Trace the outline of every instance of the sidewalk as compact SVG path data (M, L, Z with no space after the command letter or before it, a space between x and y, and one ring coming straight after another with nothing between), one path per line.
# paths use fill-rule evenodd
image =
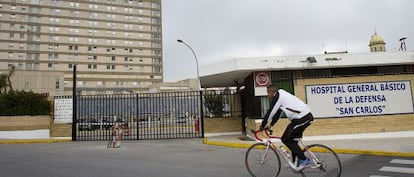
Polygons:
M414 131L405 131L403 132L372 133L361 134L339 135L316 136L306 137L303 138L304 143L308 145L313 144L322 144L334 149L336 153L353 154L367 154L374 155L399 156L414 157ZM244 135L234 133L232 134L206 134L206 137L204 141L205 144L238 148L247 148L256 142L251 137L247 137Z

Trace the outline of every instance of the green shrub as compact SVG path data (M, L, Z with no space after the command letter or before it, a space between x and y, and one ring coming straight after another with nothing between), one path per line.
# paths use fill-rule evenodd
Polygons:
M21 91L8 91L10 92L0 94L0 116L4 116L25 115L49 115L52 107L51 103L47 100L47 96L29 91L31 92Z
M213 114L214 117L220 117L222 116L224 112L223 110L224 106L223 95L219 94L218 94L215 92L210 92L205 95L205 105L209 112Z

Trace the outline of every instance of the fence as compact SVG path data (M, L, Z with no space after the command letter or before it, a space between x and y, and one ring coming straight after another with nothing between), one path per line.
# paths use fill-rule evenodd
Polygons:
M73 102L72 98L67 96L63 97L55 97L55 123L64 123L73 122L73 140L108 140L112 138L113 128L116 123L120 124L122 128L122 138L128 140L159 139L192 138L203 137L203 118L205 114L209 117L233 117L241 114L240 108L237 110L237 97L234 91L219 91L218 90L201 92L197 91L181 92L153 93L147 93L116 95L80 95L76 97L76 102ZM76 104L76 111L72 122L72 104Z

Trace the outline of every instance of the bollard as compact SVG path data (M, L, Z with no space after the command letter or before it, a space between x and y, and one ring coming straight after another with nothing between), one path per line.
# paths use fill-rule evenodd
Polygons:
M200 126L199 117L196 117L195 122L195 131L198 133L200 130Z

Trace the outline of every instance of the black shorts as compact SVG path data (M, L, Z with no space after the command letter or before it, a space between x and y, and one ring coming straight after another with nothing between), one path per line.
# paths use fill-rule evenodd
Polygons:
M313 115L310 113L301 118L302 119L293 119L290 124L289 124L285 130L285 131L282 136L282 139L288 140L292 140L296 138L302 138L304 130L312 123L313 119Z

